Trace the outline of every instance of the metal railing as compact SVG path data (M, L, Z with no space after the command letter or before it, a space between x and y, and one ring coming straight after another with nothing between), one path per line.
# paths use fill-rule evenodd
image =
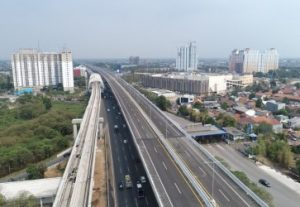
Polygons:
M268 204L265 202L250 189L242 182L230 171L220 162L210 153L187 133L184 129L171 119L159 109L156 105L152 103L149 99L145 98L146 101L153 106L156 110L157 111L174 126L186 136L192 143L194 145L199 149L213 162L230 178L243 190L259 205L263 207L268 207ZM144 95L131 85L121 78L119 78L121 81L141 95L144 96Z
M163 137L161 133L156 127L153 123L145 113L144 110L139 107L139 106L133 98L131 97L132 101L143 115L147 121L148 123L158 136L159 139L163 144L171 156L172 158L176 163L192 185L204 202L206 206L210 207L214 207L215 205L213 200L206 193L199 184L195 178L183 162L178 156L176 152L174 152L174 150L170 145ZM124 88L123 86L120 87ZM128 95L131 96L130 94Z

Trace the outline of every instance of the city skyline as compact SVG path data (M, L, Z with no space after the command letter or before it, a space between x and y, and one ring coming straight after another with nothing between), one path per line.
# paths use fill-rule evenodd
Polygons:
M0 54L0 59L9 59L10 55L20 48L35 48L39 46L43 51L58 51L65 47L70 48L73 52L75 58L125 58L131 56L139 56L143 58L176 58L176 47L192 40L197 41L198 57L203 58L228 58L228 54L235 48L255 48L260 50L264 48L277 48L282 58L295 58L300 57L297 46L300 41L300 32L296 25L300 15L297 10L300 5L300 1L290 0L288 4L277 0L255 1L244 1L240 2L215 0L207 2L201 2L194 0L183 2L166 1L162 2L157 0L141 2L136 0L132 0L108 2L101 2L94 0L89 0L84 2L67 0L63 1L54 0L41 2L36 0L31 0L24 2L10 1L1 3L0 12L1 37L0 42L1 47Z

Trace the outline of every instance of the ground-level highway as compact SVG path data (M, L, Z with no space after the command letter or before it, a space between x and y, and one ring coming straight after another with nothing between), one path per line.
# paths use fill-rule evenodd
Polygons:
M270 175L260 168L251 160L247 158L237 151L231 146L224 143L218 143L214 144L208 144L204 147L211 152L215 156L222 157L223 160L228 163L232 170L236 170L244 172L249 178L251 180L259 185L258 180L262 178L269 181L272 187L268 188L261 186L273 196L275 206L279 206L298 207L300 203L300 195L296 191L291 189L287 184L281 182Z

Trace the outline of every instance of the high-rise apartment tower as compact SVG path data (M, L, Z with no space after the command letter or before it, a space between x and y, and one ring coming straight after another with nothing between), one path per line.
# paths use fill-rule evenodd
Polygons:
M73 92L74 88L73 72L73 68L72 55L70 51L64 51L60 53L41 52L35 49L21 49L20 51L12 55L11 60L12 68L13 82L15 89L30 88L36 89L40 89L45 86L56 85L60 83L63 85L64 91L69 91Z
M242 73L246 73L261 72L266 73L271 70L275 70L278 69L278 65L279 57L277 50L273 48L260 52L259 50L255 50L247 48L247 49L242 50L238 50L236 49L232 51L229 61L229 70L232 72Z
M179 70L186 71L190 71L197 70L197 53L196 42L190 42L185 46L181 46L183 47L178 48L177 52L176 65L176 69Z

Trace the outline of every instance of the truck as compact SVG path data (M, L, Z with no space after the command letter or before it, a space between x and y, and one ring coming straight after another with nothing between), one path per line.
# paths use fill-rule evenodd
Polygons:
M130 175L125 175L125 186L128 190L128 188L132 188L132 183Z

